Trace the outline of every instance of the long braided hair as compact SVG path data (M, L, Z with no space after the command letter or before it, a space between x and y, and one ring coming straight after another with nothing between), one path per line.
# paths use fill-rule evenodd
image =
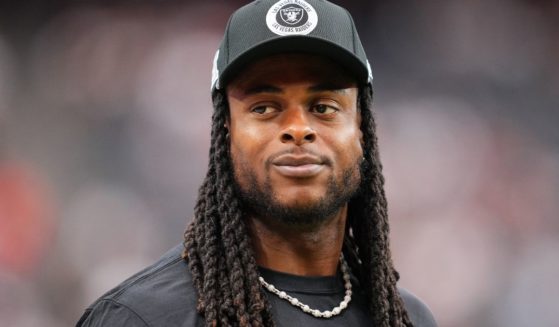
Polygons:
M271 313L271 307L258 280L259 275L241 204L235 190L233 172L229 149L228 130L224 127L229 116L229 109L226 97L223 91L215 91L212 97L214 106L212 122L208 172L199 190L194 219L186 230L184 242L185 250L183 255L191 271L195 288L198 294L197 311L203 315L207 326L275 326ZM390 327L412 326L396 286L399 276L394 268L389 247L389 229L384 184L372 109L372 88L368 85L360 88L357 104L361 114L361 129L363 136L363 151L364 159L360 192L350 201L343 250L349 265L360 282L368 300L374 326Z

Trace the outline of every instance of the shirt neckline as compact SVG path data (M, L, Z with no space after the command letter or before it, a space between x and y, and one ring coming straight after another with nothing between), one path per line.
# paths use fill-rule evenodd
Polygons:
M266 282L272 284L281 291L297 293L328 294L333 294L345 291L344 290L341 273L339 270L335 276L301 276L277 271L262 267L258 267L260 274Z

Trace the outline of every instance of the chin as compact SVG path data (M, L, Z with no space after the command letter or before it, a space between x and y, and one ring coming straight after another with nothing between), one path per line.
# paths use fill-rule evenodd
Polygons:
M324 200L326 196L325 192L318 192L315 190L298 190L294 191L293 190L289 191L279 191L274 193L276 196L275 202L283 206L296 208L297 207L305 207L312 206L319 203Z

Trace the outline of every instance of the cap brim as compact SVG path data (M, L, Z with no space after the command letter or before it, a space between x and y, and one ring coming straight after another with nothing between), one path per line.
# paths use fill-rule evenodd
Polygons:
M219 81L220 88L224 88L244 67L262 58L272 55L283 53L300 53L311 54L325 57L339 64L355 77L358 83L366 84L369 80L369 74L367 66L361 60L348 50L330 41L320 38L308 35L295 35L275 38L258 44L247 50L239 56L231 61L225 70L220 74Z

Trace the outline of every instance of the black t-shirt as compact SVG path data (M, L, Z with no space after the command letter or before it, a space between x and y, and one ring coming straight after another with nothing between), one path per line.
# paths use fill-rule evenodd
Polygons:
M136 274L102 296L87 309L76 326L81 327L113 326L164 327L179 327L204 326L204 320L196 310L196 293L188 266L181 257L182 247L179 245L168 252L154 264ZM267 281L311 307L322 311L331 309L338 305L343 298L345 291L341 276L323 277L309 277L297 276L260 268L261 276ZM352 299L347 308L339 315L328 319L316 318L304 312L273 294L268 293L268 298L272 306L274 320L278 327L285 326L372 326L364 295L360 290L356 279L352 278L353 292ZM405 290L399 289L407 310L415 327L435 327L436 323L429 309L417 298Z

